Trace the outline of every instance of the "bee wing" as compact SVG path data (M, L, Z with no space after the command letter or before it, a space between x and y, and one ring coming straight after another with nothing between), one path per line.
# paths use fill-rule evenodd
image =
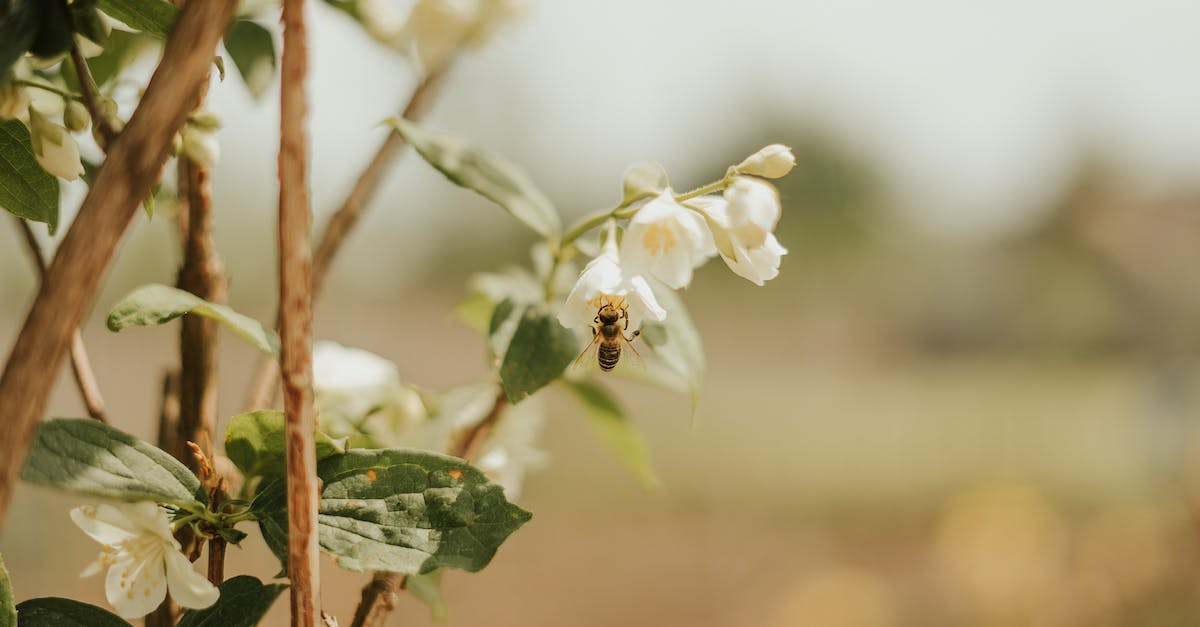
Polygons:
M578 369L584 361L584 358L590 354L594 355L599 346L599 342L601 338L600 334L593 329L593 336L591 340L584 348L572 364L572 368Z
M640 353L633 344L632 341L621 335L620 340L626 348L630 349L638 364L641 368L645 369L645 362Z

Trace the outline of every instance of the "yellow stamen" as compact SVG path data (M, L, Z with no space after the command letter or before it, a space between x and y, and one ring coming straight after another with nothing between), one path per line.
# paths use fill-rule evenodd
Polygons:
M654 223L649 226L643 236L643 247L649 251L652 255L665 254L671 250L676 244L676 240L674 232L666 225L662 223Z

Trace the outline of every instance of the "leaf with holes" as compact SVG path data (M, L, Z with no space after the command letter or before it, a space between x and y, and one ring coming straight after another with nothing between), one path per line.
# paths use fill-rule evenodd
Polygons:
M561 229L560 219L552 204L520 168L508 161L460 138L427 130L401 118L391 118L386 121L429 163L457 185L475 191L498 205L543 237L556 239Z
M36 160L31 143L29 131L21 121L13 120L0 121L0 207L19 217L46 223L52 235L56 231L59 217L59 183L57 178L43 170Z
M461 459L425 451L398 449L369 450L355 449L319 463L317 473L322 482L318 513L318 532L321 549L334 555L340 567L356 571L370 570L417 574L448 567L475 572L487 565L506 538L531 518L531 514L506 500L503 489ZM265 542L286 566L288 518L285 480L279 479L263 487L253 504Z
M180 505L207 502L207 495L196 476L171 455L126 433L98 421L87 419L54 419L43 422L39 427L22 473L22 478L27 482L94 496L131 501L149 500Z
M186 314L192 313L213 319L223 324L264 353L271 355L278 354L279 347L277 335L263 326L259 321L239 313L226 306L208 302L186 291L158 284L148 284L138 288L124 297L111 309L107 319L107 325L110 330L117 331L131 327L150 326L163 324Z

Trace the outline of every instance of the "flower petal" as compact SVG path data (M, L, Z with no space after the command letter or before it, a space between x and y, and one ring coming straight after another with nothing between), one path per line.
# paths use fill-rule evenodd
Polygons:
M165 551L166 579L172 598L183 607L197 609L209 607L216 602L219 596L219 590L203 576L192 568L191 564L183 554L178 551Z
M736 247L737 259L722 257L732 271L761 287L768 280L775 278L778 274L782 256L788 251L780 245L773 234L767 233L762 247L746 249L740 245Z
M648 282L642 276L634 276L630 281L631 290L627 298L629 321L630 330L640 329L645 319L656 321L661 321L665 319L667 312L658 303Z
M136 536L136 526L122 511L111 505L104 504L96 506L90 505L76 507L70 511L70 517L75 524L88 535L98 542L104 545L114 545Z
M109 603L122 618L137 618L148 614L161 604L166 595L166 581L161 550L154 550L140 555L143 559L136 559L132 554L122 554L107 573L105 586L106 596Z

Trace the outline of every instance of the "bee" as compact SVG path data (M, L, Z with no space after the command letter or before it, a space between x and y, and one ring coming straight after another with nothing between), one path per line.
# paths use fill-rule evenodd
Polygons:
M641 333L640 328L627 335L629 323L628 308L623 298L615 302L607 302L600 307L594 319L595 324L591 327L593 336L591 341L583 350L575 362L576 367L592 349L596 349L598 363L602 371L610 371L616 367L621 356L623 342L640 360L640 355L632 343Z

